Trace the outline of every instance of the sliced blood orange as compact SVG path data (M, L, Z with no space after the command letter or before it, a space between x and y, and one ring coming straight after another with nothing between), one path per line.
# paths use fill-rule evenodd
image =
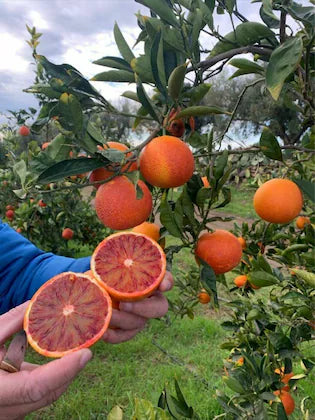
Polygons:
M152 239L146 235L132 232L120 232L109 236L100 243L94 252L91 259L91 268L95 278L102 283L111 296L120 301L130 301L139 300L151 294L158 287L164 276L166 269L166 257L161 247Z
M54 277L45 283L35 294L32 298L25 314L24 323L24 328L31 346L40 354L50 357L61 357L67 354L83 348L89 347L102 337L108 327L112 313L112 306L110 297L104 288L100 286L98 282L90 276L81 273L65 272Z

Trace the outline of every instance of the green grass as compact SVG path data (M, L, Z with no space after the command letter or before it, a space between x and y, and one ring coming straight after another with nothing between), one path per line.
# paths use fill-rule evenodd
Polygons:
M253 198L255 191L255 189L243 186L237 188L232 185L231 190L232 198L230 203L226 206L222 208L218 209L218 211L234 214L240 217L249 218L257 218L257 215L254 210L253 205Z

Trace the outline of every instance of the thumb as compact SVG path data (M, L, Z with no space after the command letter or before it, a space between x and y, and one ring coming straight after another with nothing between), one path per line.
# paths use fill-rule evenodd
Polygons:
M24 371L19 373L6 376L6 387L1 390L1 400L6 405L36 403L43 400L45 406L51 400L58 390L65 385L70 383L91 358L93 353L87 349L83 349L70 354L62 358L41 366L29 372Z

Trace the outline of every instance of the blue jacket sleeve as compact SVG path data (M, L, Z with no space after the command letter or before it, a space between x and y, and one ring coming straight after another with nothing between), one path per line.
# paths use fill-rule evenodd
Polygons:
M90 257L75 259L56 255L40 250L25 238L0 220L0 314L5 312L31 298L40 286L55 275L65 271L82 272L90 270Z

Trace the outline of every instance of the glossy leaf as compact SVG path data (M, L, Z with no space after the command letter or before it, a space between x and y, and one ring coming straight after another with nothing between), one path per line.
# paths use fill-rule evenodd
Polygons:
M169 204L167 200L167 196L168 195L164 194L160 206L160 219L162 224L163 224L170 234L176 237L181 238L181 232L178 227L176 223L174 215Z
M154 108L154 104L152 103L150 99L147 95L142 84L140 79L138 79L137 82L137 95L143 107L145 108L155 121L159 121L159 119Z
M200 280L203 286L206 290L207 292L212 294L213 296L215 305L218 305L217 289L216 282L216 276L214 271L211 266L201 259L199 259L202 265L200 273Z
M177 118L183 118L193 116L202 116L216 114L223 114L230 115L230 112L224 110L218 107L212 106L211 107L207 106L192 106L182 110L177 114Z
M273 13L272 0L263 0L263 4L260 9L259 12L261 18L266 25L271 28L278 28L280 23L280 22L277 16Z
M117 23L115 23L114 28L114 38L120 53L125 60L126 60L129 64L134 57L135 59L135 57L127 43L124 38L122 33L121 32Z
M53 165L39 175L38 180L39 183L44 184L61 180L68 176L75 175L88 172L98 168L103 167L106 163L105 161L101 161L97 159L91 158L81 158L77 159L64 160Z
M96 81L115 82L135 82L135 78L134 74L126 70L108 70L110 71L102 72L97 74L91 78L91 81Z
M169 24L173 26L179 26L179 24L174 13L172 9L168 7L166 7L165 1L161 0L136 0L136 2L141 4L149 8L154 12L163 20Z
M273 285L278 283L278 279L274 276L264 271L254 271L249 274L249 281L254 285L260 287L265 287Z
M278 99L284 83L287 77L295 71L302 57L303 45L302 39L300 36L296 36L287 40L272 52L266 72L266 85L274 100Z
M66 121L70 129L78 135L80 135L82 130L83 122L83 118L82 109L79 101L73 94L63 93L59 100L59 109L62 116ZM62 121L59 122L63 125Z
M309 198L311 199L314 204L315 202L315 183L307 180L301 179L292 179L308 197Z
M240 75L249 74L253 74L251 73L258 74L263 74L264 72L264 68L254 62L244 58L235 58L231 60L230 59L229 64L239 69L241 69L240 70L233 74L230 78L231 79Z
M153 83L154 79L152 71L150 58L150 54L143 54L145 55L141 55L131 61L131 66L133 70L140 78L144 83Z
M212 57L238 47L244 46L253 45L263 39L270 38L276 44L276 40L274 32L266 26L260 23L254 22L244 22L239 25L235 28L235 32L233 31L224 36L224 40L220 40L214 47L211 52L210 56Z
M269 128L265 127L261 135L260 140L259 146L264 155L274 160L281 161L283 161L283 158L280 146L276 138L270 130Z
M140 102L138 97L137 96L136 92L132 91L126 91L124 92L123 92L121 96L131 100L135 101L139 103Z
M178 99L182 89L186 72L187 65L186 64L182 64L174 69L171 74L168 80L168 92L171 98L175 101Z
M194 105L201 103L200 102L206 95L209 91L211 87L211 83L202 83L195 87L190 89L183 94L184 97L190 98L189 106Z
M153 41L150 58L151 60L151 67L153 76L155 83L155 85L160 92L167 98L166 84L164 68L163 47L163 42L160 30L156 35Z
M121 408L117 405L116 406L112 408L107 417L107 420L123 420L123 412Z
M130 65L127 61L123 59L118 57L107 56L93 62L93 64L95 64L117 69L130 71L132 72Z

